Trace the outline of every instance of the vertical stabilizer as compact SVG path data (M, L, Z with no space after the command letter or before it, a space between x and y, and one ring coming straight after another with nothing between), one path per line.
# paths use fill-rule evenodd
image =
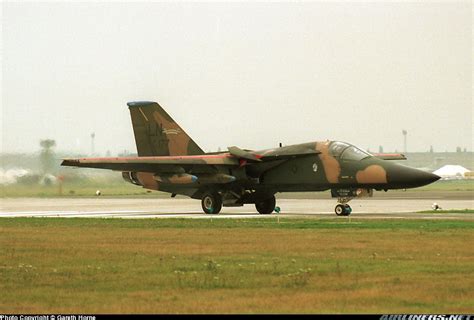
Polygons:
M140 156L166 156L189 155L199 155L205 153L168 114L157 102L131 102L127 103L130 111L135 138L138 154Z

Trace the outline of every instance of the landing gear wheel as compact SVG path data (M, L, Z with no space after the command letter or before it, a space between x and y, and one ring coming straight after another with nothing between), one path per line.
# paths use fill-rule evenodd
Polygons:
M222 200L221 196L217 193L207 193L209 194L204 195L201 201L203 211L207 214L218 214L220 211L222 207Z
M340 204L338 204L337 206L336 204L335 211L336 215L341 216L343 216L345 212L345 208L344 205Z
M345 210L345 214L343 215L348 216L351 214L352 210L353 209L349 206L351 205L345 204L344 206Z
M347 216L351 214L352 210L352 208L347 204L338 204L337 206L336 204L335 211L336 215L341 216Z
M255 206L257 210L260 214L270 214L275 210L276 200L274 196L271 197L266 199L262 201L255 203Z

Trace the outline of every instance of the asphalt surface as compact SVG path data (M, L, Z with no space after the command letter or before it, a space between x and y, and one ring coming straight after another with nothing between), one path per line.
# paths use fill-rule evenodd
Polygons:
M191 199L109 198L97 197L95 198L6 198L0 199L0 217L53 217L142 218L254 218L271 217L275 215L259 215L252 204L241 207L224 207L219 215L207 215L202 212L200 201ZM459 209L474 209L474 199L455 200L425 199L353 199L350 203L353 210L351 216L355 218L390 218L461 219L474 220L474 214L460 213L441 214L437 213L415 213L419 211L430 210L433 203L437 203L444 210ZM331 199L278 199L277 204L281 209L280 217L300 216L320 218L336 217L334 210L337 201Z

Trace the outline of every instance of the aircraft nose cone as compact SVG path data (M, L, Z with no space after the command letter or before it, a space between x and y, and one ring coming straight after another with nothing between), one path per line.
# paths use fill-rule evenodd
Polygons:
M436 175L429 172L400 165L396 165L390 169L387 173L388 178L388 182L395 185L399 188L411 188L423 186L434 182L440 179L440 177Z
M430 184L440 179L440 176L437 175L429 172L419 171L424 172L418 176L419 181L424 185Z
M430 179L429 183L431 183L436 181L440 179L441 177L435 174L431 173L429 173L430 177L429 179Z

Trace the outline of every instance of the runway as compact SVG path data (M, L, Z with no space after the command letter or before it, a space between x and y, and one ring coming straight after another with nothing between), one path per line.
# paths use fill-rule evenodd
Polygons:
M1 198L0 217L67 217L122 218L269 218L275 215L259 215L252 204L241 207L224 207L219 215L207 215L202 212L200 201L191 199L135 198L113 198L97 197L93 198ZM463 219L474 220L474 214L460 213L441 214L437 213L415 213L419 211L431 210L431 206L435 202L445 210L474 208L474 200L407 199L357 199L350 202L353 211L350 217L357 218L388 218ZM329 199L278 199L277 204L281 209L280 217L293 217L336 218L334 212L335 200Z

